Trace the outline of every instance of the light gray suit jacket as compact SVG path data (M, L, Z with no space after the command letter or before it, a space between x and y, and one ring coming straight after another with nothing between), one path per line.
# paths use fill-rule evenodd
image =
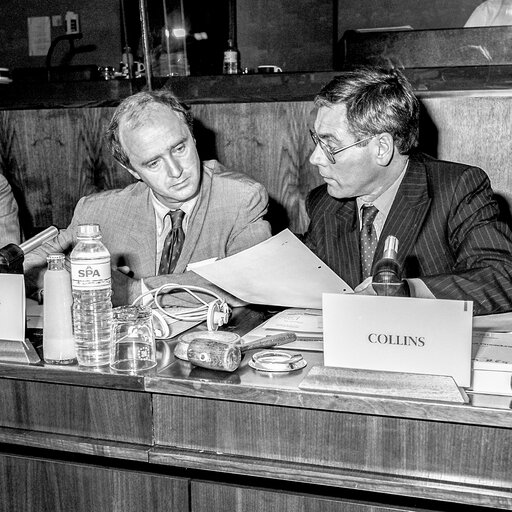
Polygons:
M186 271L186 265L214 257L223 258L244 250L270 237L270 225L263 219L268 207L268 195L264 187L244 174L228 171L214 160L203 162L202 180L198 199L189 219L184 245L174 273L167 275L157 275L156 247L157 243L155 216L150 191L146 184L138 182L120 190L110 190L82 198L77 204L71 224L54 239L28 255L25 261L25 271L29 283L34 281L34 268L45 266L47 253L54 252L69 253L76 242L76 228L81 223L98 223L101 228L104 243L111 254L112 267L129 266L134 279L113 279L114 296L112 301L117 305L133 301L141 293L141 277L148 288L152 289L167 283L205 286L219 293L219 289L193 272ZM164 304L182 304L189 295L173 294ZM227 296L228 301L232 303L234 298ZM36 282L41 285L40 274Z
M10 243L20 244L20 228L18 214L18 207L13 195L12 190L6 178L0 173L0 248L1 248Z

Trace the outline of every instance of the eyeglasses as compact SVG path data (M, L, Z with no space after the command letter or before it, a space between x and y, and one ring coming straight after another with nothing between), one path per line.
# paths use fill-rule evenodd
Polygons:
M319 145L322 150L331 163L336 163L335 155L343 151L375 137L375 135L372 135L341 148L333 149L328 146L322 139L320 139L316 132L310 129L310 134L315 145Z

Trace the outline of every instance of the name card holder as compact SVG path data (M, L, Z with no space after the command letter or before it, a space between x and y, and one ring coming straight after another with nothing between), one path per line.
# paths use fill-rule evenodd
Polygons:
M309 391L381 396L395 398L462 403L468 403L469 399L463 389L459 388L452 377L441 375L430 375L396 372L357 369L322 366L314 366L300 384L298 388Z
M26 363L38 363L40 359L31 343L25 340L25 297L24 276L21 274L0 274L0 362L28 364Z
M451 377L459 387L469 387L471 380L472 307L471 301L369 296L323 293L324 366Z

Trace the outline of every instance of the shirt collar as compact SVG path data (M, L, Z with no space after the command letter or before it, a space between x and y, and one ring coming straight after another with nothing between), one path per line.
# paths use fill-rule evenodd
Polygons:
M152 190L150 190L151 199L155 214L157 233L157 235L161 235L169 221L166 222L166 216L170 210L169 208L159 201ZM183 222L183 228L185 232L188 225L188 221L189 215L192 211L197 201L199 194L196 194L193 198L183 203L180 208L185 214Z
M401 173L393 183L390 187L389 187L377 198L371 203L387 218L388 215L397 193L399 187L403 179L405 174L408 167L409 159L408 159ZM366 204L359 196L356 200L358 208L358 212L360 212L362 206Z

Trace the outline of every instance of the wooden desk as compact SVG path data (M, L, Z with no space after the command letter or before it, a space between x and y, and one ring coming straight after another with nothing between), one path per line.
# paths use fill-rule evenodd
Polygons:
M149 511L320 511L473 510L473 505L512 510L512 413L509 409L485 408L459 404L384 398L373 396L307 392L299 389L299 384L313 366L322 362L321 353L304 353L309 365L301 371L283 375L257 373L245 363L232 374L202 370L172 356L173 341L159 347L161 356L157 369L143 377L115 375L108 370L95 372L76 368L0 364L0 510ZM248 330L247 317L260 322L263 313L235 311L234 328L244 332Z

